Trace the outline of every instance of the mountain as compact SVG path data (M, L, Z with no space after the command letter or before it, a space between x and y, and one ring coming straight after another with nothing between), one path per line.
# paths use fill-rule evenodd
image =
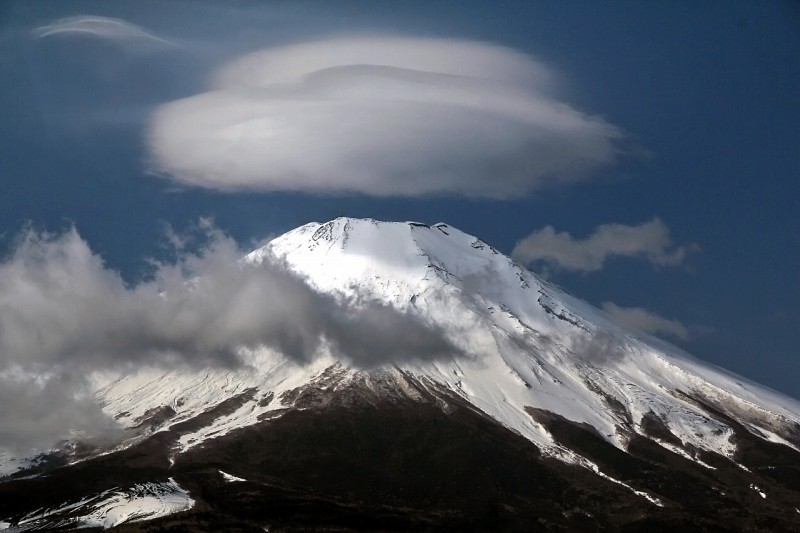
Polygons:
M319 529L616 530L792 531L800 529L800 402L695 359L661 340L621 328L610 316L539 277L485 243L450 226L340 218L323 224L311 223L284 234L242 259L250 267L277 258L317 290L338 300L344 308L377 302L440 332L454 349L448 354L407 353L386 358L379 342L365 357L337 357L333 351L303 363L268 348L241 354L248 364L236 368L209 370L143 368L133 374L94 375L98 400L126 429L125 439L112 445L76 441L34 458L0 457L0 530L118 526L122 530L208 530Z

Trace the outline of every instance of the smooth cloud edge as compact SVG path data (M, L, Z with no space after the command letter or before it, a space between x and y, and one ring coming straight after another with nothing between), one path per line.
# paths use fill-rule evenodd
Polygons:
M614 165L629 153L627 133L598 115L588 114L516 79L532 77L519 66L524 58L547 84L545 67L530 57L506 47L480 41L412 37L338 36L251 52L222 66L212 75L213 85L210 90L164 104L153 112L145 136L148 172L177 184L223 192L296 192L323 195L363 195L377 197L429 197L456 196L504 200L530 195L542 189L590 181L599 170ZM509 57L510 68L493 78L479 79L477 67L454 72L412 68L425 63L425 56L409 58L404 46L418 51L417 41L432 47L429 55L463 55L473 48ZM352 56L327 56L329 42L345 47ZM308 58L311 67L299 67L280 55L285 52L289 59L298 55ZM347 70L362 53L374 59L374 63ZM458 84L440 82L438 75L458 77ZM398 64L403 72L420 74L407 78L393 70ZM381 45L388 59L381 64ZM276 64L277 73L265 68ZM325 71L324 78L311 76Z
M59 19L49 24L38 27L32 30L32 34L38 38L46 38L72 34L80 34L115 41L125 41L134 40L147 41L169 46L176 46L175 42L160 37L135 24L119 18L91 15L78 15Z

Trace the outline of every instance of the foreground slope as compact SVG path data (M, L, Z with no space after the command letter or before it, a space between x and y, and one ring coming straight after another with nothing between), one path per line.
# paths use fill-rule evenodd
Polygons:
M173 483L198 503L189 512L138 524L144 528L171 523L211 528L326 525L349 528L410 528L460 525L481 528L641 528L695 524L700 528L790 530L800 524L800 403L701 362L665 343L618 327L608 315L541 279L476 238L444 224L393 223L342 218L324 224L312 223L291 231L244 258L253 267L276 256L316 288L354 307L375 299L440 328L458 350L453 355L433 359L417 354L360 367L326 354L301 365L269 349L243 355L249 364L239 369L202 372L144 369L132 376L97 375L98 396L106 411L128 428L128 438L112 452L74 447L49 455L49 463L73 463L41 476L20 480L30 469L0 484L0 520L24 528L34 523L76 527L97 511L76 504L123 487ZM87 479L76 490L75 478Z

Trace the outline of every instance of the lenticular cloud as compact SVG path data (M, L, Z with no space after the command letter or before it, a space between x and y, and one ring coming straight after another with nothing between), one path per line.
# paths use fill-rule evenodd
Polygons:
M358 193L376 196L410 196L444 194L505 198L525 194L540 187L585 179L591 170L616 161L622 131L600 118L588 115L545 95L552 76L547 68L528 57L507 48L479 42L440 39L369 37L341 37L272 48L249 54L222 67L213 78L213 86L209 91L160 106L152 117L147 140L154 171L188 185L220 190L301 191L317 193Z
M61 19L51 24L40 27L33 31L35 35L41 38L62 35L79 34L118 41L147 41L164 45L173 45L173 43L148 32L140 27L120 19L115 18L85 15L80 15Z

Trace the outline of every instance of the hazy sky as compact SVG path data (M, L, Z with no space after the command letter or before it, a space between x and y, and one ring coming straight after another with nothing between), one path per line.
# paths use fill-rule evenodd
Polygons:
M447 223L479 237L632 326L664 337L699 357L800 398L800 8L796 2L287 2L7 1L0 4L0 236L4 258L0 286L52 251L81 250L90 267L102 257L105 280L122 293L153 275L153 260L168 260L175 251L174 238L209 217L244 248L309 221L345 216ZM26 296L5 290L1 304Z

